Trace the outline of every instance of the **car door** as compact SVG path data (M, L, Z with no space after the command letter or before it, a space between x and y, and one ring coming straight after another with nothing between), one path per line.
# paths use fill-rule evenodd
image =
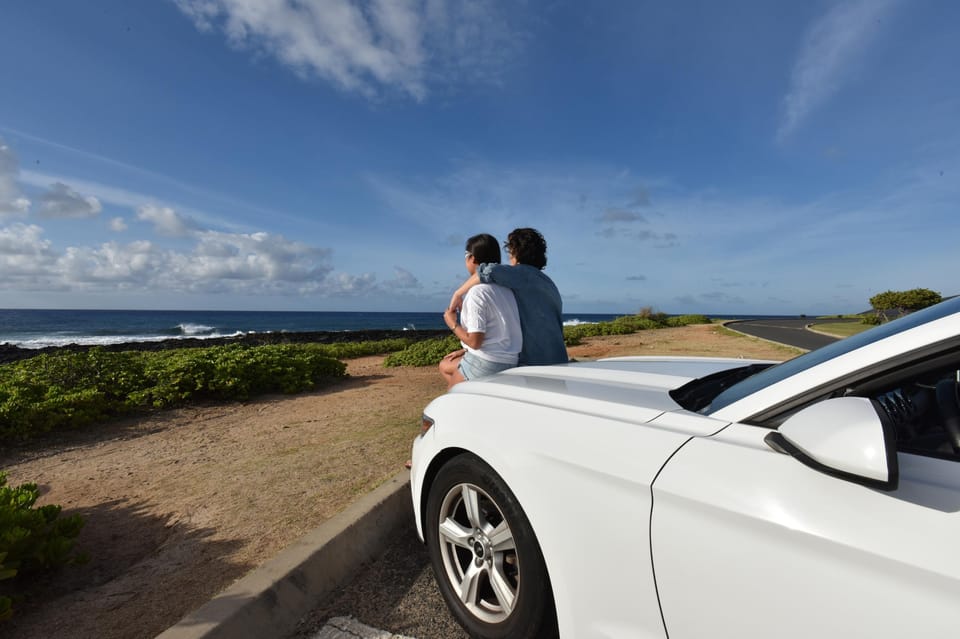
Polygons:
M888 492L824 474L768 446L763 439L770 429L734 423L716 435L691 439L667 464L655 481L651 536L656 584L666 631L672 639L697 639L707 637L956 637L960 579L960 462L899 452L899 487Z

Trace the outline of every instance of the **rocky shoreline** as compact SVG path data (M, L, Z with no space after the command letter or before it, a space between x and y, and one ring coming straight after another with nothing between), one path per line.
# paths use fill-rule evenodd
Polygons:
M45 353L64 351L80 352L98 348L108 351L155 351L171 349L204 347L231 344L258 345L281 344L318 343L325 344L370 341L404 338L412 339L416 341L448 335L449 331L440 329L418 330L405 330L368 329L352 331L276 332L253 333L237 336L213 338L174 338L157 341L138 341L104 345L89 345L73 344L32 349L27 349L6 343L0 344L0 363L6 363L29 358Z

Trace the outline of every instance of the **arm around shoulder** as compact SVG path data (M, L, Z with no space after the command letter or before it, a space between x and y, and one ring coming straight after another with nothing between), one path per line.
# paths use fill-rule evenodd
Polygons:
M519 280L518 275L520 274L516 267L496 263L480 264L475 275L478 279L478 283L493 283L512 288L516 285Z
M455 291L451 299L449 307L451 309L461 309L463 298L470 289L480 283L481 281L477 274L473 274Z

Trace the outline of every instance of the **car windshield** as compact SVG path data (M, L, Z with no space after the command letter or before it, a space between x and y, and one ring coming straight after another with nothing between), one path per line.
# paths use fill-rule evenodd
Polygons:
M704 397L699 403L704 406L698 410L705 414L711 414L749 395L789 377L834 358L890 336L960 311L960 296L945 302L911 314L859 334L838 341L804 355L765 369L722 390L710 401L704 405Z

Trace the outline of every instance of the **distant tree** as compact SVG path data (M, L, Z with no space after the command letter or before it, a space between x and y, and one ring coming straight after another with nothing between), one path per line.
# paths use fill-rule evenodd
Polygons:
M872 296L869 301L879 320L883 322L889 321L888 312L895 311L897 316L931 306L942 301L942 297L940 293L924 288L917 288L905 291L885 291Z
M940 303L943 299L940 293L924 288L917 288L902 292L901 301L901 307L909 311L915 311Z

